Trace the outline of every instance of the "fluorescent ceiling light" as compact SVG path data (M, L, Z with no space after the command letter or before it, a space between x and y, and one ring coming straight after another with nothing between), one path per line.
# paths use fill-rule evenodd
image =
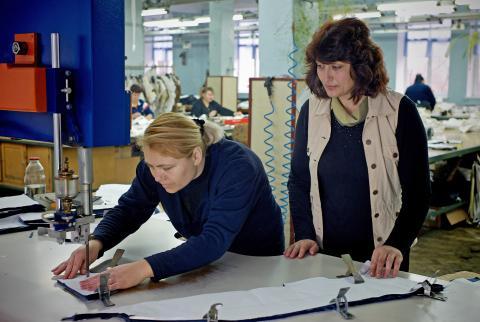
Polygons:
M378 11L372 11L370 12L363 12L355 13L354 16L360 19L377 18L381 17L381 13Z
M477 0L456 0L455 3L455 4L460 5L468 5L471 10L476 10L480 9L480 2Z
M381 13L377 11L373 11L369 12L365 12L351 13L344 15L343 14L335 15L333 17L334 20L337 20L348 17L355 17L359 19L366 19L373 18L377 18L381 17Z
M164 20L146 21L143 24L144 27L171 28L190 27L195 27L201 24L210 23L212 19L208 16L203 16L195 18L194 20L167 19ZM233 15L232 20L237 21L243 20L243 15L239 14L235 14L237 15Z
M386 11L409 10L416 9L420 10L422 9L434 7L436 6L436 1L420 1L416 2L400 2L382 3L377 5L377 9L380 11Z
M203 23L209 23L211 22L211 18L208 16L204 16L202 17L198 17L193 20L200 24ZM234 14L232 18L233 21L239 21L243 20L243 15L241 14Z
M234 16L233 14L232 20L235 21L239 21L244 19L243 15L241 14L235 14Z
M164 8L158 8L154 9L142 10L141 16L148 16L163 15L168 14L168 11Z
M187 27L191 27L198 26L197 22L193 20L186 20L182 21L179 19L165 19L167 20L147 21L143 22L144 27L148 27L167 28L174 28Z
M395 11L396 16L407 18L414 16L431 15L444 14L448 14L454 12L454 5L437 5L437 1L420 1L416 2L406 2L384 3L376 5L379 11Z
M196 20L193 20L200 24L203 23L209 23L211 22L211 18L207 16L203 17L198 17L194 19Z

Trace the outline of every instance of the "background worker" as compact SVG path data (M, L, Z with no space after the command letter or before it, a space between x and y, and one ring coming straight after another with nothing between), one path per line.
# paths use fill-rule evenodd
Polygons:
M434 109L436 102L435 97L430 87L424 83L424 79L421 74L417 74L415 78L414 84L408 87L405 93L406 97L407 96L413 101L420 107L424 107L430 110Z
M133 84L130 89L131 93L131 110L132 118L134 119L140 116L143 116L149 120L154 118L154 114L149 105L141 99L139 97L142 92L143 92L143 88L139 85L135 84Z
M204 114L210 117L221 116L232 116L236 113L222 106L214 100L214 90L210 87L203 87L200 92L200 98L193 104L191 112L193 116L198 117Z

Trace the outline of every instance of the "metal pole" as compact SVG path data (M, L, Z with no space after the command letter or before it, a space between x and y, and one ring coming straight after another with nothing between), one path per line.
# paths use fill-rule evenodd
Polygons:
M57 177L61 169L63 159L62 148L62 140L61 117L61 113L53 113L53 127L54 131L53 135L54 141L54 177ZM59 33L51 33L51 49L52 69L56 69L60 68L59 37ZM60 211L62 207L60 199L56 199L56 209Z
M59 40L59 34L57 33L51 33L51 50L52 64L52 68L60 68Z
M53 113L53 117L54 139L54 176L58 176L59 172L61 169L63 157L62 152L62 139L61 130L62 132L61 125L61 114L59 113Z
M81 203L83 206L83 214L87 216L93 215L93 206L92 191L93 175L92 148L79 147L77 153L78 157L79 171L80 195ZM86 238L85 242L86 250L85 266L86 272L87 277L89 277L89 260L90 252L89 248L91 235L89 234Z
M83 208L83 214L88 216L93 214L92 186L93 182L93 171L92 152L91 148L80 147L78 150L79 176L80 190L80 197L82 202Z

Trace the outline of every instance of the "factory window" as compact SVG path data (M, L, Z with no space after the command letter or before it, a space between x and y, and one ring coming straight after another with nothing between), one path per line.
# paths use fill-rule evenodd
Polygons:
M234 75L238 77L238 89L239 93L248 93L249 89L249 78L258 77L259 73L259 59L258 38L258 34L255 32L250 32L242 33L236 33L236 48L235 52Z
M480 98L480 46L478 43L480 28L480 23L477 23L477 30L472 30L470 34L470 41L474 41L474 39L477 39L477 43L473 46L471 54L468 59L467 82L467 91L466 96L472 98Z
M173 57L172 50L173 44L171 36L155 36L150 39L145 41L146 42L145 51L145 62L148 69L154 67L158 75L162 75L173 72Z
M447 55L451 33L450 30L442 29L436 30L431 28L430 30L410 31L407 33L406 44L406 53L405 88L413 83L416 74L421 73L425 79L425 83L429 85L437 98L438 99L446 98L448 94L449 56Z

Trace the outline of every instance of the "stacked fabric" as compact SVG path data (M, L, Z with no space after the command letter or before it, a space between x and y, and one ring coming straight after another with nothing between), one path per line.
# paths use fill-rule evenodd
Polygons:
M41 217L40 219L41 213L45 211L45 207L41 205L36 201L25 195L17 195L19 196L4 197L0 199L0 234L3 234L11 232L21 231L35 229L42 224ZM34 217L34 220L22 220L21 216L25 216L24 219Z

